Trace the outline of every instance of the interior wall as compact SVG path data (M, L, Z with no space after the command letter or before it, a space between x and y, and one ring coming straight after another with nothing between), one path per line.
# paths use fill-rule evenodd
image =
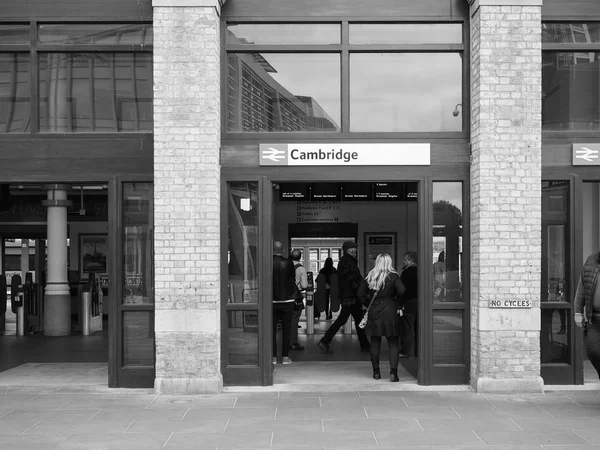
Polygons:
M404 202L310 202L280 201L276 197L274 201L273 239L286 243L289 239L288 232L288 223L312 223L316 222L339 223L349 222L358 224L359 266L364 274L365 262L365 233L396 233L396 252L394 263L397 269L402 259L403 254L409 250L417 252L418 232L418 201Z

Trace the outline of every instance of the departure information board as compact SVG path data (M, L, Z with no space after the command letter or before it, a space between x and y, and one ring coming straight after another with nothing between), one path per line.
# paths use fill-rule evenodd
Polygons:
M374 182L322 183L295 183L280 183L279 188L279 197L280 201L418 201L418 182Z
M341 184L337 183L318 183L311 186L311 199L315 201L341 201Z
M308 201L310 200L310 184L306 183L280 183L279 196L281 200Z

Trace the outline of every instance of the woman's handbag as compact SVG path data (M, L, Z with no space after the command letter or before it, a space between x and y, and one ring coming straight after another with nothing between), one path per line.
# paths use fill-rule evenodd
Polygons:
M378 292L378 290L376 290L373 294L373 295L365 313L359 324L359 328L363 329L366 327L368 320L368 315L370 307Z

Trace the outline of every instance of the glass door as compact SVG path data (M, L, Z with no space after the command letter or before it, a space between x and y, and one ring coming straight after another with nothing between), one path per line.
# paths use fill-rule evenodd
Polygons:
M426 326L431 328L429 347L426 351L427 364L430 368L427 376L428 384L467 384L469 379L469 318L468 281L465 277L465 264L467 252L465 248L465 216L463 183L459 181L432 182L432 234L431 249L424 266L430 269L424 278L429 281L424 300L430 299L431 312Z
M109 265L111 284L111 292L116 291L114 306L108 309L111 316L109 330L110 347L109 364L109 387L150 388L154 386L155 372L155 347L154 314L155 307L153 262L154 258L153 207L154 198L153 183L145 180L133 181L120 181L113 182L110 188L112 197L119 200L114 202L116 219L110 221L109 246L111 250L111 260L117 263Z
M541 313L540 343L541 371L545 384L574 384L574 335L576 331L572 325L572 303L573 281L570 274L569 217L569 182L564 180L547 180L542 182L542 228Z
M265 335L271 328L271 287L263 279L270 277L272 254L266 243L271 241L264 234L270 227L269 211L262 211L263 181L258 179L230 180L224 176L222 190L225 194L222 201L222 234L223 245L222 275L222 337L221 341L222 355L222 372L224 385L272 385L272 373L271 354L267 345L270 341Z

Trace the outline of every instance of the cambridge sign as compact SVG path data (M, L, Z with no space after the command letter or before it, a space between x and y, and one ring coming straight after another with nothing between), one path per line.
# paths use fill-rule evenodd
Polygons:
M359 166L382 165L430 165L430 143L397 143L391 144L371 143L335 144L259 144L259 166Z

